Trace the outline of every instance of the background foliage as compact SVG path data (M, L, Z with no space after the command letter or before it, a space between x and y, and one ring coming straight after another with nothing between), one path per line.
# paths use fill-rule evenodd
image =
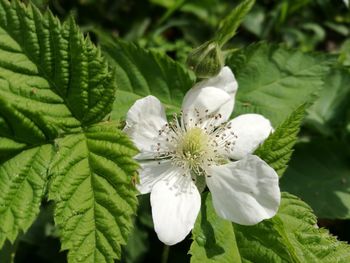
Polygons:
M236 37L226 45L226 62L234 71L240 85L235 112L236 115L247 112L259 112L270 118L276 128L276 133L256 152L278 170L280 175L286 170L281 180L282 190L286 191L278 217L258 225L255 230L226 223L220 225L231 238L226 240L236 240L238 262L266 262L270 260L296 262L334 262L333 253L344 255L337 261L347 262L350 253L344 249L344 244L331 239L325 230L320 230L321 236L314 228L316 221L309 207L294 197L296 195L309 204L319 218L318 225L327 228L344 241L349 241L350 197L350 90L350 12L342 0L258 0L239 28ZM71 98L55 92L53 83L47 80L39 80L44 90L50 86L51 101L58 100L66 109L69 126L65 131L46 126L38 121L43 137L32 131L33 136L21 135L20 130L27 127L24 123L18 129L20 140L10 142L8 137L3 136L15 155L19 150L39 142L41 146L28 150L22 158L30 164L32 158L42 158L42 164L53 158L55 164L76 162L65 154L65 149L75 150L81 153L78 157L82 160L83 170L99 171L113 165L109 163L101 167L96 156L100 153L95 140L103 140L114 145L119 142L110 141L109 132L118 132L114 126L99 126L106 120L120 122L128 108L135 100L149 94L157 95L166 106L169 114L178 110L183 95L195 81L195 77L183 65L161 55L166 54L177 61L184 63L190 50L213 37L222 18L237 5L238 1L210 0L150 0L146 1L136 0L121 1L103 0L34 0L40 10L48 8L62 21L66 21L61 32L63 38L68 36L66 32L72 31L79 49L82 42L91 61L99 55L79 37L79 33L70 16L74 17L83 33L101 46L102 52L114 70L105 69L101 60L101 72L110 74L111 91L115 89L115 82L119 84L112 112L108 113L110 95L106 96L106 111L98 114L92 110L90 116L83 116L84 104L72 106ZM66 262L66 251L60 252L59 231L54 225L54 217L57 224L68 222L67 232L74 230L81 234L74 220L89 212L89 200L72 200L83 204L80 211L67 211L60 203L73 193L61 189L60 175L53 166L53 182L48 186L39 187L33 196L37 204L36 211L41 205L39 216L26 233L19 236L12 246L7 240L0 254L0 262L8 262L16 250L15 262L26 262L29 257L34 262ZM150 215L148 196L141 196L139 200L138 215L134 220L135 227L127 246L123 247L122 262L160 262L167 252L155 236ZM208 256L203 248L210 245L210 231L199 219L194 231L194 243L189 239L171 248L168 262L190 262L189 248L193 262L202 261ZM14 49L31 49L31 43L23 43L19 35L11 37L5 48L1 45L1 52L12 52L17 56L27 56ZM36 74L37 65L44 62L31 58L32 63L10 69L31 75ZM287 170L286 166L298 130L290 123L299 123L305 110L305 117L292 159ZM314 238L322 240L320 244L332 248L320 255L319 248L308 246L307 240L315 234ZM265 253L253 251L244 246L253 240L261 240ZM54 211L52 202L39 202L47 187L51 187L49 199L57 200L59 209ZM37 185L44 184L41 179L18 166L18 175L25 175ZM212 213L210 203L205 202L203 211L210 216L206 218L213 224L221 220ZM110 186L99 182L100 177L93 181L99 194L107 189L112 193ZM81 183L88 174L77 174L75 184L83 189L90 187ZM63 242L65 248L73 248L72 258L79 249L71 239ZM27 102L31 94L16 94L27 103L39 103L34 100ZM294 230L301 227L307 236L293 236ZM18 106L17 111L32 118L34 114ZM17 223L21 229L30 227L30 221ZM0 162L8 161L4 151L0 151ZM33 168L46 176L43 166ZM297 209L303 216L303 222L294 214ZM99 139L96 131L103 129L104 137ZM3 26L1 27L0 45L4 42ZM269 247L277 242L276 251L268 251ZM265 234L272 228L275 232L272 237ZM29 211L25 219L35 220ZM119 149L106 155L119 155ZM62 149L60 155L53 156L53 152ZM11 61L2 61L1 66L9 65ZM52 117L48 105L46 117ZM214 247L210 252L221 254ZM119 250L108 254L121 255ZM130 145L130 156L135 151ZM16 235L10 234L11 239L15 241ZM138 45L130 44L124 41L133 41ZM162 76L155 80L152 75ZM23 85L29 83L22 78ZM88 156L96 157L93 162ZM74 89L79 93L78 84ZM137 209L133 205L127 209ZM0 81L7 77L2 75Z

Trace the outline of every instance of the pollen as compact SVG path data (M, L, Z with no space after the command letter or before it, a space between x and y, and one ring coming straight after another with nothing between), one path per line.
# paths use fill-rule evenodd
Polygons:
M159 140L153 147L157 154L156 159L160 160L171 159L174 165L182 168L186 174L192 174L196 177L202 175L207 176L209 167L216 165L220 165L228 161L227 153L233 149L236 136L231 130L231 126L224 123L216 126L215 122L223 117L220 113L213 115L208 113L208 109L202 112L195 108L196 115L195 119L190 118L189 123L185 123L182 112L180 116L174 115L173 121L165 125L158 132L159 136Z
M209 137L202 129L198 128L195 127L186 132L182 138L182 139L179 145L179 151L186 156L188 155L192 156L201 155L206 150L207 144L209 141Z
M187 131L182 137L179 141L176 151L178 156L185 161L187 161L192 169L199 167L203 163L203 159L206 155L210 141L210 136L202 129L196 127Z

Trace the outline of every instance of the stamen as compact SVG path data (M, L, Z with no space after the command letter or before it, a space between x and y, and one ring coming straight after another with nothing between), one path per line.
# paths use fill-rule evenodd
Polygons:
M154 146L156 153L156 160L162 160L166 159L171 160L173 165L185 171L180 178L185 178L192 173L198 176L206 176L210 177L207 172L208 168L215 165L219 165L228 160L227 153L232 151L237 137L232 130L231 124L224 123L217 126L218 120L223 119L220 113L214 114L210 114L208 109L201 111L198 109L194 109L196 118L191 118L188 120L189 115L182 112L178 115L174 113L173 119L169 124L165 124L159 131L159 137ZM184 181L177 178L174 185L182 189L181 185ZM190 178L195 182L196 178Z

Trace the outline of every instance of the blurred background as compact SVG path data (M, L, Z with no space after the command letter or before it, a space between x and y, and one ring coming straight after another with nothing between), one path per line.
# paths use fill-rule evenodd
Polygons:
M290 166L281 181L282 190L295 194L308 203L314 210L319 219L319 226L327 228L342 241L350 241L350 99L350 12L343 0L257 0L256 4L241 26L237 35L227 46L228 51L237 49L259 41L267 41L307 52L325 52L335 57L336 62L333 69L325 79L325 88L321 90L315 102L308 110ZM143 47L167 54L178 62L185 62L189 51L212 37L220 21L240 1L218 0L51 0L32 0L42 11L48 8L63 21L72 15L80 26L85 35L89 35L97 44L107 39L120 38L137 43ZM168 262L189 262L188 250L191 243L189 238L180 244L172 247L169 252L157 238L154 232L150 212L149 195L140 197L139 215L135 221L135 229L125 250L122 262L132 263L145 262L160 262L168 256ZM16 241L17 254L14 262L49 262L58 263L65 262L66 252L60 252L57 229L53 225L53 206L49 203L44 203L39 218L27 233ZM8 243L0 253L0 262L7 262L12 247Z

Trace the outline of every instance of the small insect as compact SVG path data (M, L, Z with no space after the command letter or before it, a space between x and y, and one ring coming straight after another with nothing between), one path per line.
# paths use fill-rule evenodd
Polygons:
M135 186L140 183L138 173L136 172L132 175L131 180L132 183L134 187Z

